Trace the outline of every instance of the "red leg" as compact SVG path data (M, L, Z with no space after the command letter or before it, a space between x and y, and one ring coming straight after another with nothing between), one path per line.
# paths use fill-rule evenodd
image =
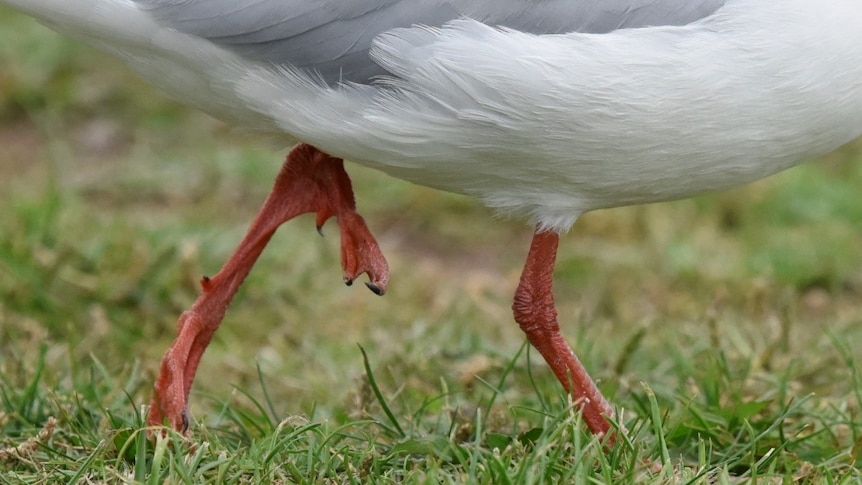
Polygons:
M614 412L570 347L560 333L552 291L553 272L559 239L558 234L552 231L540 232L538 229L534 236L523 272L515 296L513 307L515 318L531 343L542 355L557 377L582 410L583 420L592 432L602 437L611 429L607 418L613 418Z
M345 282L349 284L363 273L368 273L370 281L366 285L377 294L385 293L389 278L388 266L376 242L361 217L356 213L353 191L341 159L331 157L309 145L299 145L291 151L276 179L274 186L245 236L228 261L214 277L201 279L202 292L192 307L181 315L177 327L178 336L163 358L150 406L148 421L150 425L161 425L166 418L172 428L185 431L188 426L186 411L189 392L201 357L218 327L234 295L277 228L283 223L303 213L315 212L318 229L329 217L336 216L342 235L342 264Z

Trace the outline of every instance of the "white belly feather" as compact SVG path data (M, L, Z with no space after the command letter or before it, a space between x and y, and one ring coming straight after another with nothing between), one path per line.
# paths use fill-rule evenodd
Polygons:
M862 133L862 2L855 0L807 1L731 0L715 14L688 26L627 29L605 34L534 35L494 29L469 20L455 21L441 31L417 28L393 31L379 38L373 55L400 80L380 85L326 88L301 73L274 68L240 57L204 40L161 27L128 0L77 0L71 9L67 0L3 0L46 20L56 29L81 38L120 57L145 78L178 99L241 126L279 132L330 153L416 183L475 196L493 208L529 217L548 227L565 231L581 213L593 209L679 198L750 182L839 146Z

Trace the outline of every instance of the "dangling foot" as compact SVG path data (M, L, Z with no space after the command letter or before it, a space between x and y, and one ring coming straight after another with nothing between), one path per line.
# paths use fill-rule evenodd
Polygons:
M610 431L610 424L608 420L614 418L614 412L570 347L560 333L552 291L553 273L559 238L558 234L551 231L542 232L538 230L534 235L525 266L515 296L513 307L515 318L531 344L540 352L559 380L572 396L574 402L580 407L584 421L593 434L604 436ZM612 443L612 435L607 443Z
M201 357L222 320L229 303L277 228L285 222L303 213L315 212L318 229L332 216L336 216L342 235L341 251L344 280L349 284L363 273L367 273L370 281L366 284L374 293L381 295L385 292L389 279L388 266L377 244L360 215L356 213L354 197L350 181L343 167L343 161L326 154L309 145L299 145L290 152L276 179L274 186L245 236L228 261L215 276L201 279L202 292L192 307L181 315L177 327L178 336L163 358L149 409L148 423L156 427L166 422L172 428L185 432L189 425L187 410L188 395Z

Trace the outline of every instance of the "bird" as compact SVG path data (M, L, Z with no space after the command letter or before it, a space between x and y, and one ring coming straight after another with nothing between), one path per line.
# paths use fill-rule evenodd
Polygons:
M577 406L589 432L613 441L615 412L561 334L551 286L559 240L582 214L593 210L686 198L749 183L833 150L862 134L862 2L855 0L543 0L79 0L0 0L59 31L115 56L168 95L240 127L278 134L293 144L267 198L238 247L218 273L201 279L201 296L179 317L177 338L163 357L149 408L148 423L187 432L189 394L198 365L233 296L279 225L303 213L315 213L318 229L333 216L340 227L343 279L349 285L366 273L369 290L384 295L389 285L389 268L379 246L357 210L345 160L418 184L473 197L497 212L526 220L534 232L512 305L514 318Z

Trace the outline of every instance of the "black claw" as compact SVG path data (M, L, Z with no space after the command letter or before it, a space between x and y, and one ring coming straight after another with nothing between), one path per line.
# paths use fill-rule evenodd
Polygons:
M323 226L320 225L316 225L316 229L318 233L321 237L324 237L324 233L322 232Z
M349 287L350 285L351 287L354 281L353 279L349 279L345 278L344 281L345 285Z
M203 275L202 277L202 281L206 282L206 283L210 282L210 277L206 275Z
M380 287L375 284L371 282L365 282L365 284L368 288L370 290L374 293L379 296L383 295L383 291Z
M182 432L185 433L189 428L189 419L186 408L184 409L181 416L182 416L183 425Z

